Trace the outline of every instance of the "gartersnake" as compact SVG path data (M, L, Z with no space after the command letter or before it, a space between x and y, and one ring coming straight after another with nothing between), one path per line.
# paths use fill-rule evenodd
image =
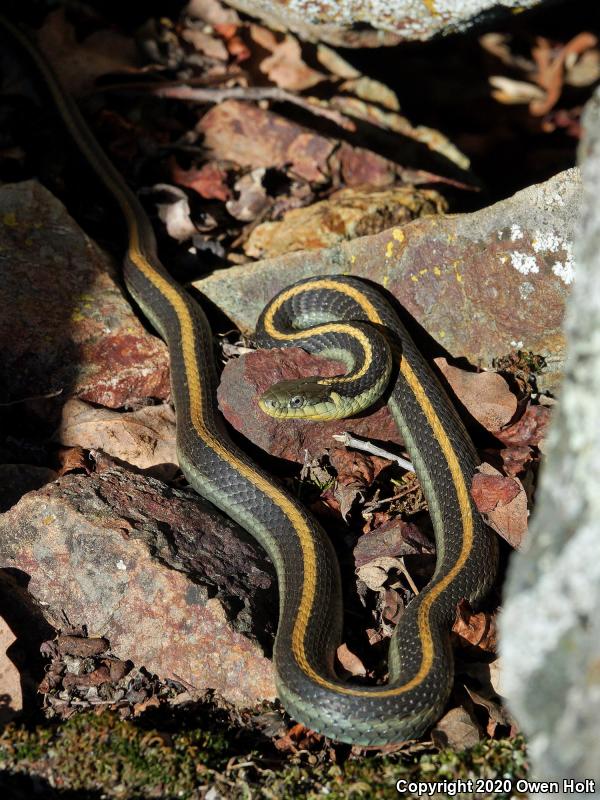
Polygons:
M172 394L177 416L177 446L181 468L192 487L244 527L263 545L276 566L280 601L279 622L273 657L279 694L289 714L306 725L338 740L366 745L380 745L420 735L442 711L452 685L452 658L448 633L458 600L479 600L494 578L496 559L495 544L474 507L468 490L478 459L463 426L439 384L385 299L373 287L344 276L313 278L296 285L276 297L262 315L263 337L281 346L304 338L280 327L288 308L310 306L324 325L335 325L331 316L364 320L393 332L397 376L388 405L402 433L428 501L436 535L437 565L433 578L424 591L408 605L393 636L389 653L389 682L383 686L352 686L336 677L333 660L341 637L342 615L341 587L337 560L328 537L304 509L232 442L215 405L217 382L210 329L202 310L168 273L158 259L153 231L142 206L97 142L72 99L62 89L51 68L27 36L7 20L0 18L0 23L34 61L73 140L119 204L128 226L128 246L124 261L124 279L129 292L167 344L170 356ZM374 351L365 355L368 369L374 364Z

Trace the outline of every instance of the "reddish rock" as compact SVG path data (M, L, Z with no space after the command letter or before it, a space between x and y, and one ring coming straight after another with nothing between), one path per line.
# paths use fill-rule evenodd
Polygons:
M54 627L62 628L66 617L72 625L86 625L90 636L109 641L112 654L125 661L129 659L163 678L172 678L190 685L199 693L211 688L231 702L244 706L275 696L271 665L259 645L244 632L258 631L262 639L276 623L272 590L273 572L260 548L233 523L224 520L192 493L175 490L158 481L111 466L92 476L71 474L26 495L10 511L0 516L0 568L26 574L28 597Z
M3 309L0 322L0 402L6 402L58 392L62 400L74 396L108 407L135 405L146 398L167 398L169 391L169 374L166 348L160 340L147 332L137 318L117 282L115 265L80 229L57 199L35 181L19 183L0 188L0 256L8 265L0 270L0 303Z

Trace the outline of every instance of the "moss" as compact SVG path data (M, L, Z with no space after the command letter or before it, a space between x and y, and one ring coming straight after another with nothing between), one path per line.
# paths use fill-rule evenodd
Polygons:
M326 749L317 754L277 755L263 739L260 747L240 747L239 731L193 729L169 733L156 729L144 729L137 724L104 712L100 715L82 714L52 728L42 727L30 730L11 724L0 737L0 765L7 771L39 776L60 788L84 791L99 790L108 798L198 797L198 790L214 786L219 793L230 798L279 798L292 800L297 797L338 799L398 797L394 785L399 778L411 780L444 780L487 778L521 778L526 776L526 755L523 740L488 741L461 753L449 751L386 755L348 756L341 764L331 760L333 751ZM502 800L502 794L489 794ZM478 800L486 795L477 792Z

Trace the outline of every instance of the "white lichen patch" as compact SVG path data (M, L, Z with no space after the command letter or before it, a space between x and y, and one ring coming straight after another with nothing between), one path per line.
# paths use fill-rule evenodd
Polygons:
M553 231L544 232L536 231L532 242L532 246L535 252L542 252L546 251L553 252L557 252L565 244L564 240Z
M514 251L510 254L511 264L519 273L526 275L539 272L539 266L536 257L527 253L518 251Z
M511 241L516 241L522 239L524 235L522 229L516 224L512 224L510 234Z
M565 239L557 233L552 231L544 232L536 231L533 239L532 246L536 253L557 253L562 250L564 253L564 259L555 261L552 267L552 272L566 284L568 285L572 283L574 278L574 269L573 250L571 242Z

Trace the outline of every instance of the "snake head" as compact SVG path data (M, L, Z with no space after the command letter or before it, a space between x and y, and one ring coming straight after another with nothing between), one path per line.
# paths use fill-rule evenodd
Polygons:
M258 402L261 409L269 416L281 419L292 419L325 420L336 419L347 415L340 412L339 401L339 396L336 392L332 392L330 386L322 384L318 378L303 378L278 382L271 387L260 397Z

